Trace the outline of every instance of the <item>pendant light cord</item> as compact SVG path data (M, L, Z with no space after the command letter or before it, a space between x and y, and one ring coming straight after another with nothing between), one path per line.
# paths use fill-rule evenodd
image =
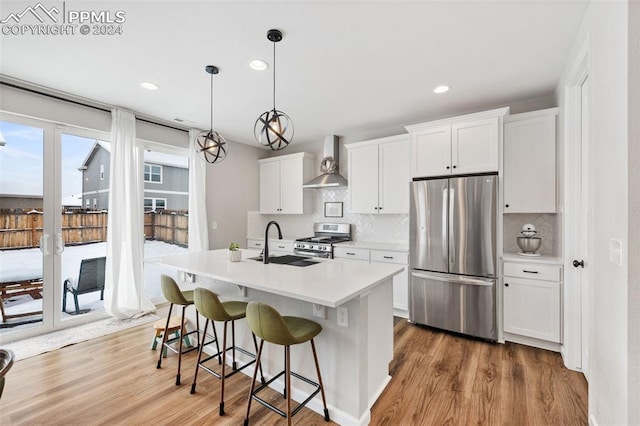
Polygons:
M276 109L276 104L275 100L276 94L276 58L275 60L276 52L275 54L276 48L276 42L273 42L273 106L274 112Z
M213 73L211 73L211 77L210 86L211 89L210 104L211 115L210 128L212 132L213 130L214 113L213 106L213 96L214 92L213 85Z

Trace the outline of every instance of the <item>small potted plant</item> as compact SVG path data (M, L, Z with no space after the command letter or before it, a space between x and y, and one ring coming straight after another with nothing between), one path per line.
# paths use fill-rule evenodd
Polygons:
M228 249L228 251L229 261L234 262L239 262L241 259L241 253L240 246L236 243L230 243Z

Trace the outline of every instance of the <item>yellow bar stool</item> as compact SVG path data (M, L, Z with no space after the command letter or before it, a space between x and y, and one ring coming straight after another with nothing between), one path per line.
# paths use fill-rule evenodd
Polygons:
M221 380L221 386L219 412L220 416L224 415L224 401L225 379L241 371L250 365L256 362L256 355L236 346L235 341L235 321L246 317L247 302L233 301L221 302L217 294L205 288L199 287L194 290L194 300L197 311L206 318L203 335L207 336L207 329L210 321L215 334L214 321L224 322L222 352L218 346L216 336L216 353L202 360L203 348L214 341L205 342L204 336L200 343L195 373L190 393L195 393L198 372L201 368ZM238 368L236 360L236 351L246 355L252 359ZM217 358L221 368L221 374L215 371L205 364L213 358ZM225 356L228 351L232 351L232 370L227 374ZM232 342L231 346L227 348L227 331L229 321L231 325ZM258 347L256 337L252 335L256 352ZM264 378L261 371L262 382L264 383Z
M193 297L193 290L182 291L172 277L163 274L161 277L161 286L164 297L171 303L169 309L166 324L164 329L167 330L170 328L171 315L174 304L182 306L182 313L180 321L181 326L179 330L186 330L185 317L185 311L187 307L194 304ZM166 348L178 354L178 368L175 385L180 385L181 361L181 355L197 349L197 345L189 348L183 351L183 341L188 336L192 334L196 334L199 341L199 317L196 313L196 328L195 330L170 339L168 337L169 333L163 333L162 343L156 368L161 369L162 358ZM179 340L179 348L175 349L172 344Z
M291 426L291 418L305 405L320 392L324 408L324 421L330 421L314 342L313 338L322 331L322 327L316 322L303 318L288 316L281 316L279 312L267 304L256 302L250 302L247 307L247 321L252 332L262 339L258 348L257 367L260 367L263 346L265 341L275 344L284 346L285 352L285 369L266 382L255 388L257 368L254 373L251 384L246 416L244 422L245 426L249 425L249 417L252 399L286 418ZM317 383L290 370L290 346L302 343L310 341L318 379ZM257 395L262 390L282 375L285 375L285 382L286 412L279 409ZM292 411L291 406L291 375L315 387L314 391Z

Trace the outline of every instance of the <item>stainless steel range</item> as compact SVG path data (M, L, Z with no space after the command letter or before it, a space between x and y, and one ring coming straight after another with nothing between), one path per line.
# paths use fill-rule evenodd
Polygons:
M314 223L314 236L306 238L296 239L294 243L294 254L325 258L333 258L333 245L337 243L351 240L351 224L345 223Z

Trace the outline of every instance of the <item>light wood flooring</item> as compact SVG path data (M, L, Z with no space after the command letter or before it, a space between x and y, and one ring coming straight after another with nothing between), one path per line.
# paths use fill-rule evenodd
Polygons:
M200 370L196 395L189 394L196 356L195 351L183 356L182 386L174 386L177 359L174 355L164 360L162 369L156 370L157 353L148 349L153 331L150 324L141 326L17 362L7 376L7 382L0 403L0 425L86 425L243 424L250 379L241 373L226 381L226 416L218 417L219 380ZM559 354L515 344L493 344L431 330L402 320L395 323L395 359L391 365L392 381L372 409L372 425L587 425L587 385L582 375L564 368ZM284 419L254 402L250 419L251 424L284 424ZM294 423L302 425L326 425L321 416L304 408L294 419ZM283 398L274 393L273 400L281 402Z

